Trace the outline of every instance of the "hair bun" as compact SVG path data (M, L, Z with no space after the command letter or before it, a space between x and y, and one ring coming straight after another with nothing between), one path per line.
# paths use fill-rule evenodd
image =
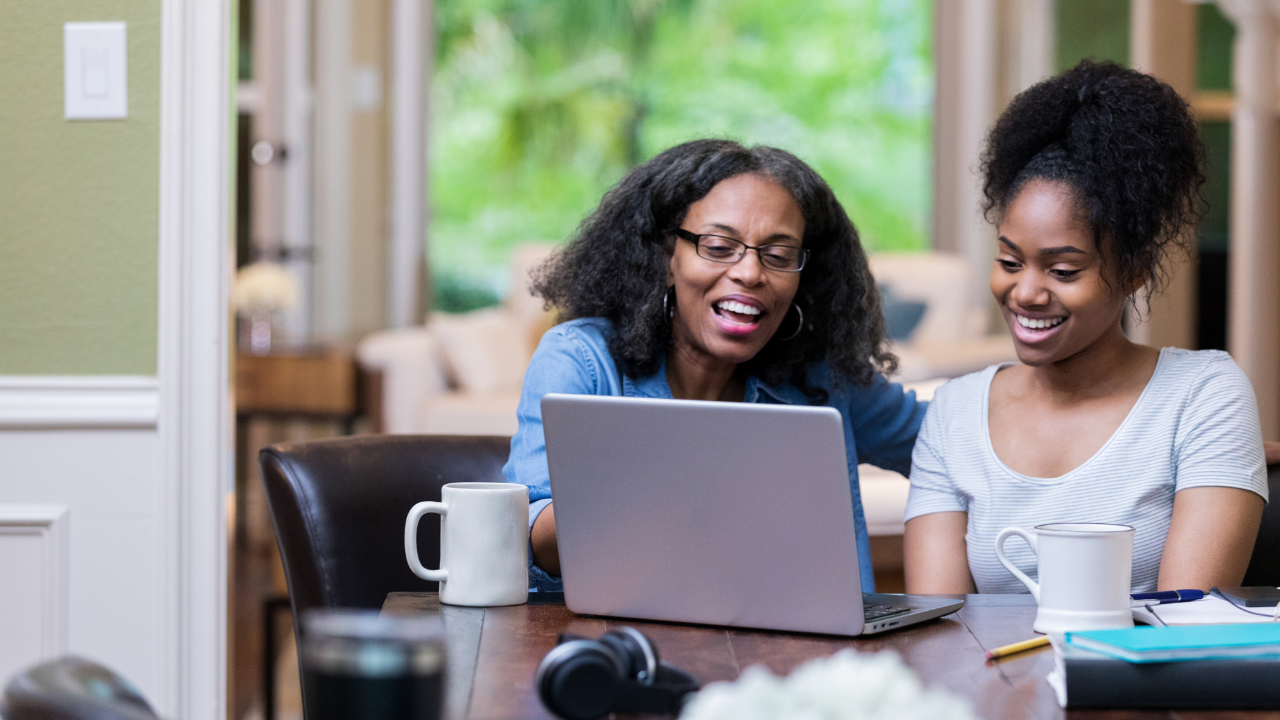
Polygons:
M1097 63L1087 60L1064 73L1034 85L1013 99L990 133L982 158L984 213L996 222L1027 180L1041 178L1070 184L1097 235L1109 237L1114 243L1123 281L1142 274L1159 284L1162 259L1168 246L1179 244L1182 231L1199 220L1204 150L1187 103L1169 86L1151 76L1110 62ZM1045 152L1060 147L1063 152Z

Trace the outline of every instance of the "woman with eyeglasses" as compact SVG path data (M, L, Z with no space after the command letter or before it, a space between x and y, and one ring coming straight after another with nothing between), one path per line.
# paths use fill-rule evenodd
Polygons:
M533 289L565 320L545 334L527 370L518 411L519 427L504 474L508 481L527 485L530 491L531 586L544 591L560 590L559 564L540 407L544 394L562 393L831 406L843 416L862 586L869 592L874 585L856 467L864 462L906 473L925 405L883 377L897 362L887 350L878 294L854 226L826 183L807 165L786 151L719 140L700 140L674 147L631 171L582 224L576 237L536 275ZM715 436L711 427L708 439L732 453L733 444L754 439Z
M904 541L907 590L918 593L1023 592L1023 585L998 562L993 541L1002 528L1057 522L1110 523L1135 527L1132 573L1133 591L1239 585L1246 571L1268 494L1256 399L1249 381L1225 352L1151 348L1128 340L1121 320L1144 287L1158 289L1167 272L1169 255L1178 249L1199 215L1204 152L1186 102L1167 85L1132 69L1087 61L1016 96L991 132L983 161L985 210L996 225L998 242L990 273L990 289L1009 327L1021 364L1000 364L942 385L930 406L914 453ZM1025 572L1035 574L1036 558L1025 544L1010 541L1005 552Z

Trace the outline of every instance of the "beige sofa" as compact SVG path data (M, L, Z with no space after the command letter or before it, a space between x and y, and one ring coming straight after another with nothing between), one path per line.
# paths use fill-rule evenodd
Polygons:
M553 323L552 315L543 309L541 300L529 294L529 273L556 248L550 244L527 244L516 249L512 256L508 296L501 306L460 314L432 313L423 326L376 332L359 341L356 356L363 369L381 374L383 416L380 424L385 433L401 434L513 435L517 428L515 413L525 369L540 337Z
M987 305L974 302L975 272L961 256L945 253L932 252L905 254L877 254L870 257L871 271L881 286L888 286L897 298L927 303L925 313L907 341L894 344L893 349L899 358L899 373L894 379L905 382L961 376L999 362L1017 360L1012 341L1007 332L987 333L990 317Z
M502 306L460 315L432 314L424 326L376 333L361 341L356 354L363 367L383 376L383 429L390 433L510 435L517 431L515 412L524 371L538 339L553 321L526 289L529 270L549 255L552 245L528 245L514 253L509 297ZM940 253L872 256L871 268L879 283L890 286L897 298L926 302L926 311L910 338L893 346L901 361L898 379L926 400L945 379L981 369L995 362L1015 359L1009 336L985 334L985 311L966 300L972 290L971 271L961 257ZM866 465L860 469L864 507L871 535L900 535L908 485L903 476Z

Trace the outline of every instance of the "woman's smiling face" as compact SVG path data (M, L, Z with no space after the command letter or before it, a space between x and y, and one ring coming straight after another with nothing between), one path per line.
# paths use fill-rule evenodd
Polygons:
M1020 362L1030 366L1039 366L1072 357L1119 327L1129 289L1122 288L1111 270L1116 265L1102 256L1090 225L1083 216L1069 187L1057 181L1032 180L1025 185L1008 207L1000 223L997 256L990 277L991 290L1011 330Z
M676 307L672 328L677 351L690 351L723 362L739 364L754 357L779 329L798 289L801 273L765 269L757 253L749 251L736 263L719 263L700 257L693 242L677 238L668 266L668 284L675 287ZM706 196L689 206L681 228L693 234L712 234L734 239L752 247L771 245L801 246L805 227L803 212L787 190L768 177L744 173L719 182ZM796 322L793 312L790 322Z

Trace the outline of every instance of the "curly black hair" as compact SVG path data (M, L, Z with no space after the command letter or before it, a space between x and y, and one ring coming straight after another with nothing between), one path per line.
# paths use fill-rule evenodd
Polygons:
M981 162L985 217L997 221L1028 182L1034 179L1058 181L1069 187L1097 242L1108 241L1117 265L1115 276L1123 287L1143 279L1154 293L1166 282L1165 261L1171 251L1185 251L1184 229L1197 223L1205 205L1201 193L1205 152L1186 101L1166 84L1149 75L1111 63L1085 60L1070 70L1034 85L1014 98L989 134Z
M531 290L564 320L586 317L607 317L616 329L608 339L609 351L626 375L639 378L656 372L672 341L672 328L664 309L669 254L674 249L674 236L691 204L706 196L716 184L735 176L756 172L777 182L797 201L805 220L803 246L811 251L795 299L804 314L805 328L792 340L771 339L743 368L770 384L790 382L803 389L814 402L823 402L824 394L806 382L808 364L825 360L836 383L869 384L875 371L896 372L896 358L887 351L878 291L854 226L826 182L804 162L784 150L760 146L749 149L734 141L705 139L677 145L634 169L606 194L598 208L582 222L575 237L535 273Z

